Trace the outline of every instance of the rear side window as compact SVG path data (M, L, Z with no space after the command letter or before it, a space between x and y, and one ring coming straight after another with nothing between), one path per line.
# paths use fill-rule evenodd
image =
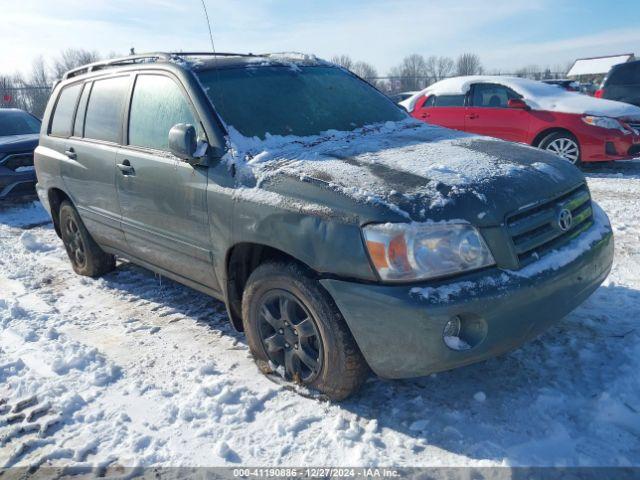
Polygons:
M102 140L117 143L120 141L122 125L122 117L123 109L129 84L129 76L125 77L118 77L95 81L90 95L85 117L84 137L98 140Z
M520 98L521 97L506 86L494 84L477 84L473 86L472 105L476 107L491 108L508 108L508 100Z
M67 137L71 135L73 117L82 84L76 84L70 86L64 87L61 91L56 104L51 123L50 131L50 135Z
M440 107L460 107L464 106L465 95L440 95L435 98L435 106Z
M130 109L129 132L129 144L134 146L145 147L164 151L168 150L168 135L171 128L175 125L181 123L191 124L197 129L199 125L181 88L170 78L158 75L139 75L136 80Z
M608 85L629 85L640 84L640 62L633 62L635 63L625 64L613 69L606 83Z

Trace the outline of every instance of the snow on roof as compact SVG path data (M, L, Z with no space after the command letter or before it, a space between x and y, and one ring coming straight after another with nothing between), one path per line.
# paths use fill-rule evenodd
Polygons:
M633 54L626 54L622 55L600 57L577 59L566 76L592 75L597 74L606 74L615 65L628 62L633 56Z
M457 95L466 94L474 83L492 83L506 86L522 96L525 101L533 110L615 117L634 118L640 118L640 108L634 105L603 99L598 99L576 92L570 92L558 86L524 78L503 76L472 76L454 77L437 82L401 103L408 111L412 111L418 99L425 95Z

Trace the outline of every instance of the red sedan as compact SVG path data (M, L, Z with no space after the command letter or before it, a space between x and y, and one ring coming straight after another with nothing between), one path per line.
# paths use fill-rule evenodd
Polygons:
M527 144L551 151L574 163L621 160L640 156L640 107L619 102L599 100L579 93L567 91L557 86L520 78L493 76L472 76L447 79L436 83L401 103L413 117L431 124Z

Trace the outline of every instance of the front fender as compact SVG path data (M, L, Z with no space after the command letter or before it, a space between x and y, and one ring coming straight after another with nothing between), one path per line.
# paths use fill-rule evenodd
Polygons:
M240 189L236 194L236 204L233 233L234 243L253 243L267 246L280 250L310 267L317 272L357 279L373 281L377 279L366 254L359 226L354 218L327 207L291 199L282 195L258 189Z

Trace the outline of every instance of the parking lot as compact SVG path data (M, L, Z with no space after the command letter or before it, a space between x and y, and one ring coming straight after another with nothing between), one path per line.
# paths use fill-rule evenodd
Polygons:
M258 374L242 335L231 330L223 304L128 263L120 263L116 271L98 280L75 276L45 211L35 202L15 204L0 209L0 467L49 464L83 466L144 465L413 465L546 465L619 466L640 464L640 328L640 160L590 168L586 173L592 194L609 215L615 232L616 256L612 274L589 300L542 336L514 352L480 364L416 380L386 381L371 376L361 393L344 403L330 403L296 393Z

